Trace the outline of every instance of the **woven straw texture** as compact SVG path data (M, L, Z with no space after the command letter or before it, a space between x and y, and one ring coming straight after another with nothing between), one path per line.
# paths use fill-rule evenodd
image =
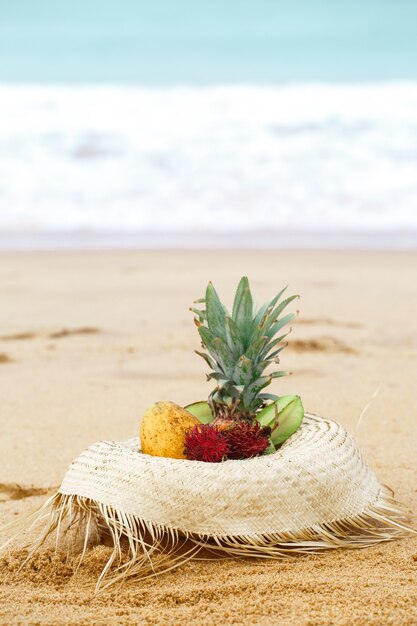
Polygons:
M379 497L380 487L378 480L364 460L354 441L344 428L332 421L308 415L299 430L274 454L241 461L230 460L219 464L154 457L140 453L138 438L120 442L100 442L90 447L72 463L59 490L61 494L83 496L138 517L151 523L188 532L215 536L252 535L287 532L296 534L306 528L360 514Z
M57 546L80 547L80 564L90 544L108 538L114 547L97 583L97 592L127 576L149 577L173 569L199 554L202 550L230 555L276 558L326 549L363 547L405 536L410 532L405 509L393 499L391 491L380 484L351 437L341 425L307 413L301 427L276 453L242 461L230 460L219 464L154 457L140 453L138 439L116 442L99 442L90 447L71 464L58 491L40 509L21 522L33 526L46 518L46 523L39 537L29 546L28 561L50 534L55 533Z

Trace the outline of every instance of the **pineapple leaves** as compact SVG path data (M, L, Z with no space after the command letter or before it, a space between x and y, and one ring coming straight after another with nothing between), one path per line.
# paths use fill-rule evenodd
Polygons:
M274 309L273 310L270 316L271 321L277 320L278 317L287 305L296 299L300 298L297 294L293 296L289 297L282 302Z
M232 351L236 355L237 359L244 351L243 341L242 341L238 326L236 324L233 319L226 315L225 320L225 327L227 343Z
M266 393L261 393L257 396L261 399L264 400L269 400L273 401L273 402L277 400L279 396L278 396L274 394Z
M263 353L263 349L266 345L268 341L268 337L263 335L257 339L250 345L246 351L246 355L255 362L258 362L258 357Z
M234 299L232 312L232 316L235 322L237 320L237 316L241 305L242 300L246 292L250 290L249 286L249 282L247 277L242 277L238 285Z
M260 326L262 326L263 321L268 314L268 312L272 311L275 305L286 290L288 286L285 286L271 301L264 304L258 311L254 319L255 323Z
M247 277L243 277L240 281L234 300L232 314L232 318L241 332L241 337L245 348L247 348L249 344L251 336L251 329L253 318L253 304L252 297Z
M263 350L259 354L259 358L263 360L265 359L269 360L273 360L273 353L271 353L271 350L281 343L283 339L287 337L288 333L287 333L271 341L268 342ZM281 351L287 344L283 344L277 351Z
M250 359L248 359L245 355L241 355L235 367L233 374L234 381L239 384L244 385L248 384L252 380L253 374L253 365Z
M262 389L270 384L271 380L270 376L264 376L266 377L261 377L254 381L249 384L245 389L242 396L242 402L244 406L251 406L254 402ZM263 403L260 401L259 405Z
M266 334L267 334L270 339L274 337L279 330L284 326L291 321L296 318L297 314L296 313L292 313L283 317L270 327Z
M217 293L211 282L207 286L205 301L206 305L206 313L208 326L213 333L218 337L226 340L225 323L225 319L227 312L225 308L221 302Z
M215 368L215 362L208 354L195 350L196 354L202 357L206 362L210 368L214 370Z
M216 337L206 326L200 326L198 330L204 345L221 369L223 373L229 375L233 369L234 363L233 354L225 341L220 337Z
M190 311L192 311L196 316L196 318L200 324L203 324L206 320L207 322L207 315L205 310L200 310L193 307L190 307Z
M273 379L273 378L277 378L289 375L291 373L284 371L275 371L270 374L270 378Z
M211 281L207 287L205 297L194 302L202 308L191 307L201 340L208 353L196 351L206 362L211 370L207 378L217 383L209 398L209 403L215 414L227 416L232 414L251 419L256 415L257 411L276 398L274 394L262 393L263 388L270 384L273 379L286 375L285 371L276 371L266 374L265 370L278 361L278 354L288 345L282 343L288 333L277 336L280 330L297 316L293 312L278 318L286 307L299 296L294 295L281 300L286 288L282 289L275 297L256 310L247 277L242 277L238 285L233 303L231 316L221 301Z

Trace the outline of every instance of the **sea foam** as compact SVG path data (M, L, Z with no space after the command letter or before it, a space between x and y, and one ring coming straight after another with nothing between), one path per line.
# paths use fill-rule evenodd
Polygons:
M110 86L0 86L0 230L12 232L94 231L109 232L234 232L247 233L253 230L295 231L342 230L376 231L417 229L417 82L375 84L285 84L273 86L236 86L153 88Z

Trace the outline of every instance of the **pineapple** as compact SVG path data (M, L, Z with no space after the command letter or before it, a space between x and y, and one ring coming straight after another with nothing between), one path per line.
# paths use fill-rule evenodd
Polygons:
M210 394L205 410L202 401L186 408L193 413L193 407L198 418L204 413L202 421L208 422L207 409L214 417L214 423L220 428L227 428L230 423L239 421L252 422L258 416L262 417L261 422L273 429L277 424L279 418L276 406L277 396L263 391L274 378L285 376L287 371L265 371L269 366L279 363L279 354L286 345L281 343L289 333L279 334L284 327L297 316L293 312L280 317L286 306L299 296L294 295L280 301L286 288L282 289L274 298L259 308L255 307L247 277L242 277L237 288L231 316L221 301L211 282L207 287L205 298L197 300L195 304L201 304L205 308L192 308L203 348L206 352L196 351L206 362L212 370L206 380L215 380L216 386Z

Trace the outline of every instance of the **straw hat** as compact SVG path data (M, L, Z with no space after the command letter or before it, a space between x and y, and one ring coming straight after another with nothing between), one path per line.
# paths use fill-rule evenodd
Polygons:
M176 567L197 554L202 548L237 556L280 557L338 547L362 547L404 536L408 531L405 509L393 499L391 491L380 483L365 461L353 439L343 427L333 421L307 413L302 426L276 453L240 461L235 460L213 463L153 457L140 452L138 439L115 442L100 442L91 446L72 462L59 489L36 514L38 520L50 516L41 535L32 545L29 558L53 530L62 538L65 519L82 539L81 560L94 534L110 536L114 550L96 586L105 586L127 575L149 576Z

